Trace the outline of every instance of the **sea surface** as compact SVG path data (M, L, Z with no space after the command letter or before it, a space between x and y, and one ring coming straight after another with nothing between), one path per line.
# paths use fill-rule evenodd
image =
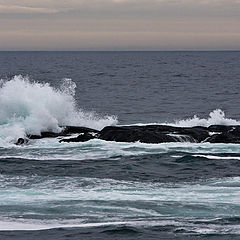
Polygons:
M240 52L0 52L0 239L2 240L89 239L156 239L219 240L240 239L240 146L236 144L191 143L185 142L156 144L108 142L96 139L81 143L59 143L60 138L49 138L38 140L32 140L24 146L18 146L14 144L19 137L24 137L28 134L38 134L42 131L60 132L63 126L69 125L90 127L99 130L108 125L131 125L164 124L178 126L209 126L213 124L235 125L240 123Z

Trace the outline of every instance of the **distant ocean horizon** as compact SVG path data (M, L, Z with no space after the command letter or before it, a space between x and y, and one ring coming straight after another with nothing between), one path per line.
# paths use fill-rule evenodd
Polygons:
M70 53L74 52L79 53L81 52L90 53L112 52L121 53L121 52L126 53L127 52L131 53L132 51L133 53L140 52L157 52L161 53L168 52L239 52L240 50L240 49L231 49L225 48L227 49L175 49L161 50L141 49L135 49L137 50L131 49L108 49L102 49L94 50L88 49L84 50L78 49L28 49L30 50L26 49L0 49L0 52L21 52L66 52Z

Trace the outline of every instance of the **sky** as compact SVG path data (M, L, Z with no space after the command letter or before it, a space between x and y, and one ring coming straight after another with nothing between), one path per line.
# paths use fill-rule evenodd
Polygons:
M240 50L240 0L0 0L0 50L97 50L206 50Z

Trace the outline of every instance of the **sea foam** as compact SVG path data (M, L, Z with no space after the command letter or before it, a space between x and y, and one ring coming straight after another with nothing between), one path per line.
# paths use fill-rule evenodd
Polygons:
M114 116L107 116L101 117L94 112L88 112L84 111L77 106L75 99L75 94L76 84L70 79L62 79L61 85L58 89L53 87L48 83L40 83L32 81L29 78L18 75L9 80L0 80L0 145L15 141L20 137L24 137L28 134L39 134L43 131L50 131L57 132L61 131L61 126L69 125L90 127L99 130L106 126L117 124L117 118ZM208 126L217 124L222 125L240 125L239 121L230 118L226 118L225 113L220 109L216 109L210 113L208 118L200 118L196 115L188 119L176 121L172 123L154 123L157 124L173 125L179 127ZM142 124L133 124L136 125L148 125L148 123Z
M240 122L234 119L228 118L226 118L224 111L221 110L221 109L217 109L209 113L209 117L207 118L200 118L196 115L195 114L192 118L184 119L186 120L175 121L175 123L173 125L180 127L185 127L202 126L207 127L211 125L240 125Z
M208 117L206 118L200 118L199 116L195 115L192 117L180 120L176 120L172 122L158 122L150 123L144 124L146 123L141 123L131 124L136 126L155 125L166 125L180 127L192 127L197 126L208 127L212 125L240 125L240 121L231 118L227 118L223 110L219 109L216 109L211 112L210 112Z
M61 131L61 126L70 125L90 127L96 129L101 129L107 125L112 125L117 123L117 120L115 116L111 116L99 117L95 112L86 112L78 108L74 97L76 85L71 79L63 79L60 88L56 89L52 87L49 83L41 83L30 81L29 77L16 76L9 80L0 80L0 140L15 141L17 138L26 136L26 134L39 134L43 131L50 131L57 132Z

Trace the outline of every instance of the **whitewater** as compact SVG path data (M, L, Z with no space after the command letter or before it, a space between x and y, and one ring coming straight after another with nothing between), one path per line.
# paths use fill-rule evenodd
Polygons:
M16 76L14 78L8 81L1 80L0 91L0 102L1 106L0 113L0 133L1 139L11 142L15 141L20 137L24 138L28 134L33 134L40 135L40 133L44 131L61 132L61 126L67 126L67 125L91 127L97 129L102 129L104 126L118 123L116 117L106 116L102 118L93 112L85 112L78 108L74 99L76 84L69 79L63 79L61 84L58 89L55 89L47 83L43 83L31 82L28 77Z
M85 142L58 142L64 137L33 139L20 146L15 144L18 139L48 131L59 133L67 126L81 126L100 130L107 126L140 126L156 124L183 127L222 125L240 125L239 110L233 99L238 99L236 84L239 71L237 65L238 53L184 53L83 53L33 53L2 53L12 64L6 65L6 69L13 69L10 74L6 71L1 74L0 87L0 239L8 240L23 239L151 239L212 239L216 240L229 239L239 239L240 231L240 148L238 144L177 142L156 144L116 142L95 139ZM232 63L231 72L224 71L224 65L228 61ZM32 57L37 68L29 67ZM4 71L4 60L0 71ZM184 77L180 77L179 73L184 73ZM18 70L17 63L21 65Z
M43 131L59 132L66 126L82 126L100 130L107 126L116 125L118 121L116 116L99 116L96 112L84 111L78 107L74 98L76 85L71 79L62 79L59 88L54 88L48 83L40 83L32 81L28 78L20 75L8 80L0 79L0 103L1 107L0 112L0 136L1 142L7 142L12 143L16 142L18 138L24 138L28 135L40 135ZM207 127L211 125L240 125L239 121L225 117L225 113L221 109L216 109L210 113L208 119L202 119L195 115L191 118L184 120L179 120L172 123L145 123L144 125L151 124L159 124L183 127L203 126ZM132 125L142 125L144 124L140 123Z

